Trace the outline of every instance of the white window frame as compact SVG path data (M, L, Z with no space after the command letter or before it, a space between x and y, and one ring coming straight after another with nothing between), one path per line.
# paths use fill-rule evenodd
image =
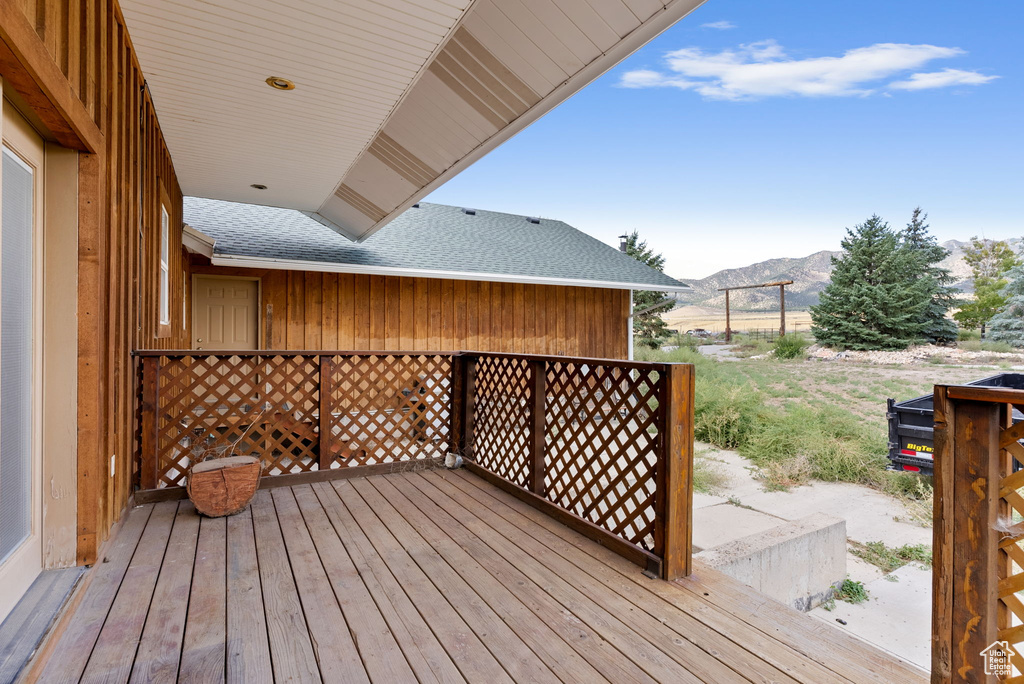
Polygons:
M169 280L170 266L169 260L170 252L169 238L170 216L166 204L161 203L160 240L159 267L159 300L158 305L159 325L164 326L169 326L171 322L170 305L170 284Z

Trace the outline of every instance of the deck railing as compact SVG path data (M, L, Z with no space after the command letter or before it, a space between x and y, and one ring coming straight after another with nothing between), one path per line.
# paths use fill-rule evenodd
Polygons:
M1014 408L1024 409L1024 390L963 386L936 386L934 416L936 445L933 567L932 682L1018 681L1024 670L1024 606L1019 593L1024 590L1024 469L1014 472L1013 461L1024 463L1024 422L1014 424Z
M265 352L140 351L138 419L138 483L143 492L184 486L190 464L229 453L259 455L266 475L286 483L319 477L407 468L457 452L472 471L657 574L675 578L689 573L693 388L693 366L560 357L468 352L441 353Z

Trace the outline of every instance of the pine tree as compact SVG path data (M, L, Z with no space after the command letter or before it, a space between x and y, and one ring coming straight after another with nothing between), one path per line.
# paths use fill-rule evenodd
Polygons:
M921 256L911 248L876 214L847 232L847 237L842 241L843 255L832 259L833 269L831 281L821 293L818 305L811 307L812 331L819 343L831 346L861 350L885 350L902 349L923 338L933 291L930 279L920 277Z
M1006 273L1007 285L1001 290L1000 294L1006 301L1005 307L990 319L990 340L1004 342L1016 347L1024 347L1024 266L1017 265Z
M1001 293L1008 283L1004 276L1009 270L1021 264L1021 260L1005 240L980 239L976 236L971 238L971 245L964 250L964 260L971 267L974 295L972 299L961 305L959 310L954 314L954 319L962 326L969 329L981 328L981 334L984 338L986 325L992 317L1006 306L1007 298Z
M633 329L636 342L651 348L657 348L663 340L671 334L660 314L672 310L675 301L664 292L652 291L633 291ZM638 231L634 231L626 237L626 254L659 271L663 271L665 259L661 254L656 254L648 246L646 242L639 239ZM645 313L636 314L639 310Z
M922 333L925 339L933 343L948 344L956 342L958 334L956 324L946 315L955 304L955 289L952 285L953 279L949 270L937 265L951 253L937 243L937 239L928 232L927 216L919 206L913 211L911 220L900 235L903 245L913 251L918 258L919 263L917 267L918 277L927 280L927 285L931 292L929 303L924 313L925 321Z

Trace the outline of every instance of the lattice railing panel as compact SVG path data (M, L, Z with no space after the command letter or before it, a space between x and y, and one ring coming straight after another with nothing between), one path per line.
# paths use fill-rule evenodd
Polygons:
M545 410L546 497L566 509L645 549L651 550L654 544L655 506L659 438L658 405L660 373L652 368L626 368L569 361L548 362Z
M321 355L311 354L221 355L183 352L179 355L147 355L142 360L139 384L138 440L141 484L144 488L184 485L189 467L199 461L229 455L253 455L262 459L265 475L306 472L322 468L370 465L443 456L450 447L451 397L451 357L447 355ZM329 438L321 441L321 418L330 431ZM321 455L321 442L328 450Z
M505 479L522 487L529 487L529 463L528 442L530 438L530 363L524 359L502 356L484 356L477 359L473 391L474 435L472 457L477 463Z
M188 356L160 358L157 384L158 396L156 421L157 477L159 486L182 485L189 465L206 459L228 455L256 455L262 459L265 474L308 471L315 467L317 454L317 432L315 414L319 401L317 357L295 356Z
M449 450L451 413L451 357L440 355L381 355L377 356L338 356L330 358L329 403L331 437L329 441L331 467L361 466L443 456Z
M1000 608L997 612L998 641L1007 641L1013 652L1009 659L1017 676L1024 672L1024 603L1021 599L1021 594L1024 590L1024 488L1024 446L1019 441L1024 438L1024 421L1013 425L1010 418L1001 430L999 444L1005 455L1001 460L1003 470L999 488L1002 537L998 546L999 562L997 566L998 578L997 591ZM1013 416L1015 407L1018 413L1024 412L1024 406L1018 407L1007 405L1006 415Z

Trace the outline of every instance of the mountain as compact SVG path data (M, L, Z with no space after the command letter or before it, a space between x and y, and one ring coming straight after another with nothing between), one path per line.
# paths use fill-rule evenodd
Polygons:
M719 288L792 280L795 284L786 286L786 304L789 309L805 309L817 303L819 294L829 281L832 268L831 258L842 253L825 250L800 258L777 258L734 269L722 270L704 279L679 278L692 286L693 293L679 295L679 302L724 309L725 297ZM733 291L730 295L730 306L738 310L765 311L778 310L778 288L759 289ZM970 270L963 258L963 250L970 242L951 240L941 244L951 254L940 264L951 271L957 288L966 292L970 291ZM1016 250L1022 246L1020 239L1010 239L1009 244Z

